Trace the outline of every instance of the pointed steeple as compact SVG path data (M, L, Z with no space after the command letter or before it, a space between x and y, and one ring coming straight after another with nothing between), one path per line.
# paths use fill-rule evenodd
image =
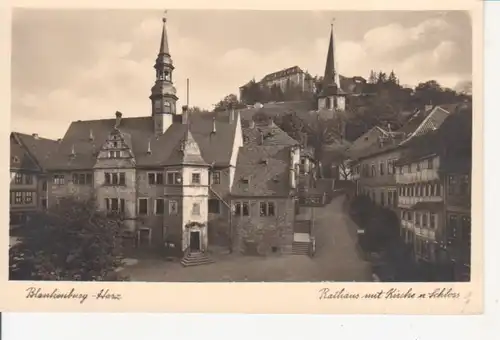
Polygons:
M334 38L333 23L331 25L331 29L328 49L324 75L323 84L323 88L335 86L339 87L339 77L336 69L335 50Z
M318 96L318 109L323 110L323 109L330 110L338 110L342 111L345 110L345 97L346 93L340 88L340 79L336 62L335 45L333 23L332 21L331 27L329 43L322 87L321 91Z
M173 83L173 75L174 68L168 45L167 31L166 26L166 17L162 18L163 23L161 39L159 51L154 67L156 72L156 77L154 86L151 89L150 99L152 103L152 114L154 122L154 132L157 137L163 134L173 123L173 117L176 113L176 103L178 99L176 95L176 89Z
M166 20L167 22L166 16L162 18L163 24L163 28L160 45L159 54L160 55L164 54L166 55L170 55L169 50L168 44L168 40L166 26ZM165 13L166 15L166 10Z

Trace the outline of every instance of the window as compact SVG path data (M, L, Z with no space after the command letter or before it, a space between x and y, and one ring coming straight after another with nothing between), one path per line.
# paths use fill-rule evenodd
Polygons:
M412 221L413 219L413 213L412 211L408 211L407 214L407 219L408 221Z
M453 195L456 193L457 179L453 176L449 176L448 181L448 194Z
M120 199L120 212L125 213L125 201L124 199Z
M201 214L200 207L200 203L193 203L192 208L192 215L197 216L199 216Z
M65 181L64 175L54 175L53 180L54 184L59 185L64 185Z
M121 185L125 185L125 173L121 172L120 174L119 172L119 184Z
M92 174L83 174L85 173L80 174L76 173L77 174L73 174L72 177L73 184L78 185L92 184Z
M24 177L25 175L25 184L29 185L33 184L33 176L29 174L25 174Z
M427 213L423 213L422 216L422 225L423 227L427 227L428 225L428 215Z
M412 171L412 169L411 164L408 164L407 167L407 173L411 173Z
M155 214L158 215L163 215L164 213L164 200L161 198L155 200Z
M15 204L22 204L23 201L22 196L22 192L15 192L14 195L14 200Z
M42 191L47 191L47 182L45 179L42 183Z
M395 172L394 160L388 160L387 163L387 170L388 174L394 174Z
M393 198L393 194L395 197L395 192L390 191L388 194L388 202L387 202L389 206L392 206L394 203Z
M460 194L462 195L466 195L470 193L470 189L469 176L467 175L465 175L460 178Z
M417 164L416 162L416 170L418 173L421 169L421 165L419 161Z
M219 171L215 171L213 172L212 173L212 178L211 176L212 182L212 184L220 184L220 173Z
M428 187L429 186L425 185L423 187L423 196L428 196Z
M236 202L233 204L234 210L234 215L239 216L249 216L249 206L248 202Z
M148 183L151 185L162 185L163 183L163 173L161 172L158 172L154 173L148 173Z
M201 177L200 173L192 173L191 180L191 184L200 184L201 182Z
M435 185L435 194L436 196L440 196L441 194L441 186L439 183Z
M116 212L120 211L119 210L119 202L117 198L112 198L111 200L110 198L111 204L111 211Z
M25 192L24 195L25 193L25 198L24 202L25 204L29 204L33 203L33 193L31 192Z
M448 232L447 231L448 242L449 244L453 244L456 240L458 236L458 220L456 215L449 215L448 224L448 228L447 226Z
M432 213L431 213L429 217L429 222L430 222L429 224L431 229L436 229L436 225L437 225L436 221L437 217L436 214Z
M111 175L112 174L108 173L103 174L105 175L105 184L109 185L110 183L111 185Z
M379 171L380 175L384 175L384 164L385 166L384 162L380 162L379 165Z
M120 151L109 151L109 158L120 158Z
M23 182L23 175L20 173L16 173L15 176L15 184L22 184Z
M380 194L380 203L383 207L385 204L385 193L382 191Z
M435 184L430 184L429 187L429 196L435 196Z
M374 164L372 164L371 167L371 177L375 177L376 175L376 168Z
M427 168L429 169L433 169L433 159L428 159L427 162Z
M274 202L260 202L260 216L274 216L275 214L275 207Z
M220 200L218 199L209 199L208 202L208 211L209 213L218 214L220 213Z
M139 214L142 215L147 215L148 213L148 199L146 198L140 198L139 201Z
M415 224L416 226L420 226L421 216L421 214L419 213L415 213Z
M402 174L403 174L403 168L401 165L399 168L399 173Z
M168 172L167 175L167 184L172 185L178 185L182 184L182 177L180 172Z
M178 213L178 202L174 200L169 200L169 213L170 215L174 215Z
M242 183L248 185L249 183L249 178L247 177L245 177L241 179Z

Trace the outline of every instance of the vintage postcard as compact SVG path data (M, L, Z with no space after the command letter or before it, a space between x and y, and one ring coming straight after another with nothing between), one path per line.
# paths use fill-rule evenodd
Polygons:
M480 1L426 1L415 3L384 1L371 6L331 0L305 8L289 3L275 4L252 2L203 9L201 3L158 3L142 8L65 8L62 4L48 8L15 7L9 12L6 69L4 112L10 112L10 126L6 120L3 157L11 166L3 178L4 199L1 206L5 217L1 300L3 311L83 311L158 312L471 314L483 312L482 191L482 6Z

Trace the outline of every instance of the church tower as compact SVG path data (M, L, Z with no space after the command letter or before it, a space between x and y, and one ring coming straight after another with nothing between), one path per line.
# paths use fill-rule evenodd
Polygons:
M166 16L163 19L163 27L159 52L154 66L156 73L156 80L154 85L151 89L151 94L150 98L152 106L152 114L154 125L154 132L156 136L160 136L170 127L173 122L173 117L176 113L176 103L178 98L176 95L176 91L172 81L172 73L174 69L173 63L169 51L166 27Z
M337 110L341 111L345 110L345 97L346 95L340 86L339 75L337 70L334 40L333 23L331 26L331 31L324 76L321 91L318 96L318 110Z

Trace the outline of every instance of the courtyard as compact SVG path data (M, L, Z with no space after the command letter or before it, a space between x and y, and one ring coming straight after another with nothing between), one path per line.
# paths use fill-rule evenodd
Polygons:
M122 273L129 276L132 281L159 282L229 282L233 281L244 282L284 282L331 281L350 282L355 281L362 282L371 281L371 269L369 263L363 260L356 248L356 227L345 210L345 195L334 198L326 207L314 208L315 224L316 252L313 258L303 255L279 255L264 257L243 256L238 254L212 255L215 263L200 266L184 267L178 262L171 262L161 259L142 258L137 261L132 261L123 269Z

